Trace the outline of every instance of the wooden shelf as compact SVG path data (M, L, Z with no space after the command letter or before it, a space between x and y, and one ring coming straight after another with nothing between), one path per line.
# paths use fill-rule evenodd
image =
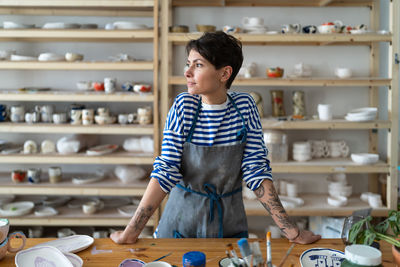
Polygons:
M69 1L61 0L34 0L36 1L28 0L0 0L0 6L6 7L10 6L21 7L56 7L60 8L64 7L89 8L112 8L121 7L125 8L144 7L154 7L154 0L116 0L110 1L100 0L87 0L83 1L77 0L67 0Z
M255 77L253 78L238 78L234 80L233 85L236 86L319 86L323 87L330 86L338 86L336 87L345 86L389 86L392 80L387 78L371 77L361 77L345 79L340 79L331 77L327 77L297 78L271 78ZM170 76L168 82L171 85L186 85L186 78L182 76Z
M298 196L304 200L304 206L293 208L289 208L285 209L290 216L348 216L352 215L353 211L363 209L370 208L368 203L361 201L358 195L356 196L351 196L348 201L348 205L342 207L338 207L330 206L327 202L328 193L324 194L302 194ZM249 200L245 199L244 202L246 213L249 216L267 216L268 214L264 207L260 204L258 200ZM387 216L389 208L384 207L382 208L372 210L372 216Z
M62 29L58 30L36 29L19 29L15 30L9 29L0 29L0 41L13 41L30 42L34 41L49 42L53 41L68 42L152 42L154 34L152 30L111 30L97 29L93 30L83 29Z
M94 124L92 125L72 125L67 123L63 124L41 123L36 123L32 124L24 123L0 122L0 132L15 133L48 133L65 134L70 133L93 134L103 134L126 135L150 135L154 134L154 129L153 125L145 125L131 124L123 125L119 124L99 125Z
M314 45L318 46L333 45L369 45L375 42L392 42L392 34L379 34L375 33L361 34L255 34L237 33L239 34L232 34L245 45L294 45L298 46L303 45ZM185 45L189 40L201 38L202 33L168 33L168 41L172 42L179 45Z
M392 126L390 121L377 121L359 122L355 122L347 121L343 119L337 119L329 121L311 120L285 121L280 121L276 119L268 118L266 119L261 119L262 127L264 129L294 130L314 130L312 129L321 130L338 130L351 129L355 130L376 129L388 129Z
M371 165L359 165L353 162L348 158L343 158L335 159L329 158L327 159L314 159L310 161L302 162L293 161L283 162L271 162L271 167L274 173L387 173L391 170L387 163L380 161L378 163Z
M125 226L130 222L131 217L121 215L116 208L112 209L105 209L91 215L87 215L82 212L82 209L73 209L66 207L55 208L59 211L59 215L48 217L39 217L33 214L34 213L23 216L17 217L8 217L10 224L15 226L18 225L26 225L33 226L31 225L50 226ZM147 226L154 226L155 224L154 216L148 220Z
M74 184L71 179L73 175L68 173L64 174L62 182L55 184L49 183L48 179L42 179L42 182L38 184L31 184L27 182L17 184L11 181L10 173L2 173L0 176L0 194L29 195L43 195L45 191L50 195L69 195L92 196L142 196L146 188L148 182L150 178L135 183L125 184L121 182L118 178L112 177L103 180L95 183L83 184Z
M172 6L174 7L191 6L189 7L200 6L214 6L218 7L243 6L259 7L263 6L290 7L313 7L336 6L371 6L374 0L345 0L347 1L339 0L304 0L300 1L296 0L253 0L246 1L240 0L193 0L189 1L185 0L172 0Z
M50 62L28 61L0 61L0 69L5 70L9 69L18 70L107 70L111 71L118 70L153 70L153 61L144 61L122 62L103 62L99 61L87 62Z
M101 156L89 156L84 153L70 154L66 155L56 154L14 154L6 155L0 154L0 162L5 163L13 163L17 164L22 162L25 164L100 164L104 165L111 164L109 165L118 164L133 164L131 165L146 164L150 165L154 163L153 154L143 153L116 152L114 153Z
M75 90L67 91L53 90L42 92L35 92L12 90L0 90L0 99L3 101L23 101L56 102L69 102L73 101L86 102L154 102L154 94L140 94L129 92L116 92L112 94L107 94L103 92L89 91L80 91L76 89Z

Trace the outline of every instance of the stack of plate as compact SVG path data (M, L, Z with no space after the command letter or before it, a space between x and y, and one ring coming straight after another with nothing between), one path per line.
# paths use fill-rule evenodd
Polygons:
M351 110L345 117L345 119L349 121L368 121L375 120L375 117L376 119L378 109L375 107L364 107L366 108L362 108Z
M267 32L268 28L266 26L262 25L253 25L255 26L244 25L243 30L245 33L254 34L265 34Z

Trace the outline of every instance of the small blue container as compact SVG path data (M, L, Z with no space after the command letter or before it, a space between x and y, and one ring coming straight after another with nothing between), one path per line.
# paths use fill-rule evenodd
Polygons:
M185 253L183 256L183 267L205 267L206 265L206 255L203 253L199 251L192 251Z

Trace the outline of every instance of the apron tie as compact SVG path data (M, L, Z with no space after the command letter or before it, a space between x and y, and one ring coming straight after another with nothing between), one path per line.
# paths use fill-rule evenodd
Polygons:
M219 220L219 225L218 238L223 238L223 212L221 202L221 198L223 198L231 196L237 193L242 191L242 187L240 187L230 192L223 194L220 195L216 193L216 188L214 185L206 183L203 187L207 194L193 190L182 185L178 183L176 186L181 189L185 191L190 193L194 193L210 199L210 223L213 221L214 217L214 205L217 205L217 209Z

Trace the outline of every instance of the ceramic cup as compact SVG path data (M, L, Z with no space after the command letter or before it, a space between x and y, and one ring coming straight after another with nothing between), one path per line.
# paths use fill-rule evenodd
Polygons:
M96 111L98 115L103 116L109 116L109 109L106 107L98 107Z
M129 114L119 114L118 117L118 123L121 124L128 124L129 120Z
M242 24L245 26L259 26L264 24L264 22L263 18L257 17L243 17L242 20Z
M144 265L142 266L145 267L172 267L172 265L166 262L160 261L154 261L156 262L151 262L147 263Z
M3 121L5 121L7 118L7 114L8 114L7 110L7 106L2 104L0 104L0 122Z
M116 78L113 78L107 77L105 78L104 79L104 88L106 93L111 93L115 92L116 88Z
M48 171L49 179L50 183L54 184L60 182L62 178L62 172L61 167L54 166L56 167L49 167Z
M85 125L89 125L94 123L94 109L83 109L82 112L82 124Z
M136 113L132 113L128 114L128 122L131 123L137 123L138 121L138 114Z
M76 235L76 232L72 230L69 228L62 228L58 230L57 233L58 238L66 237L69 236Z
M67 117L66 113L56 113L52 115L53 122L56 124L59 124L66 123L67 119Z
M71 124L78 125L78 124L82 124L82 109L72 109L70 112Z
M128 82L124 82L121 86L122 90L132 92L134 87L134 83L132 82L126 81Z
M45 105L41 107L40 112L41 121L44 122L52 122L52 116L54 111L54 107L51 105Z
M318 111L319 119L322 120L326 121L328 120L332 120L332 106L329 104L318 104Z
M382 202L381 195L372 193L368 195L368 204L373 208L381 208L382 206Z
M104 208L104 203L101 201L98 202L94 201L89 201L82 205L82 209L85 214L93 214L100 210Z
M24 106L20 105L12 105L10 109L10 120L13 122L23 122L25 118L25 110Z
M150 107L146 107L144 108L138 108L138 112L137 114L138 118L138 123L142 125L151 124L152 120L152 111Z
M25 122L30 123L35 123L40 121L40 114L37 112L34 112L30 113L25 113L24 119L25 117Z
M26 241L26 237L25 236L22 232L15 232L6 237L6 238L0 245L0 260L4 258L7 252L15 253L23 249L25 245ZM22 239L22 244L18 247L12 247L10 241L15 238L19 238Z
M295 183L288 183L286 184L287 196L292 197L297 197L298 195L298 185Z
M24 182L27 174L28 173L24 170L13 170L11 174L11 178L13 182L18 183Z
M28 181L31 183L40 183L41 169L37 168L29 168L27 172Z
M317 27L313 25L309 25L304 27L303 27L302 31L304 31L302 32L308 34L312 34L316 33L317 29Z
M100 82L93 82L93 87L95 91L104 91L104 83Z
M282 25L281 32L284 33L300 33L302 29L301 25L299 24L284 24L286 25Z
M334 72L337 77L342 79L349 78L352 76L352 72L351 69L347 68L336 68Z
M8 219L2 218L0 218L0 243L2 243L7 237L9 230L10 225Z

